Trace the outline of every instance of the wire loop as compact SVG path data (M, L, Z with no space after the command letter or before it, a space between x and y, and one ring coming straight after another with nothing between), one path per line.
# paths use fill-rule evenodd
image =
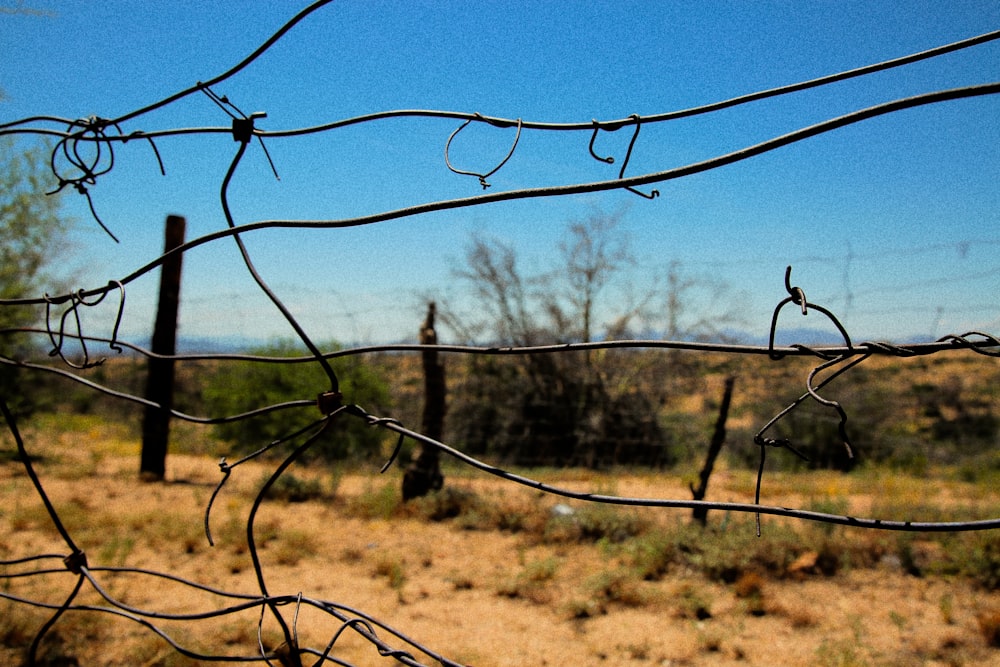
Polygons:
M254 127L263 112L248 115L211 88L245 68L300 21L330 1L318 0L299 13L241 63L217 77L111 121L97 116L76 120L41 117L0 124L0 135L36 131L33 125L55 123L64 130L37 129L37 133L60 137L50 157L50 169L58 184L52 195L69 186L85 197L94 220L115 242L119 241L98 216L90 188L116 165L114 145L138 138L148 140L163 175L166 171L154 138L180 134L226 133L227 127L122 133L121 123L169 105L192 93L202 92L231 119L231 136L239 146L221 186L220 201L228 229L203 236L172 252L179 253L230 236L236 241L248 270L312 355L299 359L270 359L251 356L173 355L171 359L251 360L272 363L311 363L322 367L332 387L312 400L303 399L219 417L197 417L169 409L170 415L197 424L227 423L288 409L320 410L322 417L231 463L223 456L218 465L222 477L205 506L204 526L209 545L214 545L210 527L211 508L238 466L290 445L254 496L246 526L246 540L259 590L251 594L228 592L173 575L132 568L91 568L44 490L7 403L0 397L3 418L16 443L18 458L69 553L42 555L1 563L5 565L61 557L64 568L39 569L24 576L71 573L75 578L73 588L61 603L17 598L1 586L0 598L30 604L52 612L32 640L27 662L34 665L42 639L67 611L110 614L149 629L183 655L202 662L280 662L301 667L303 655L316 655L316 665L346 662L331 656L334 646L348 629L370 643L380 656L415 666L418 653L449 667L459 666L375 619L332 601L313 599L304 594L271 595L259 556L256 517L274 484L336 423L342 412L398 435L395 447L381 469L384 473L398 459L405 437L452 457L458 462L510 482L552 495L604 504L668 508L702 508L755 513L759 537L761 513L852 527L912 531L1000 530L1000 519L924 523L848 517L759 504L767 448L785 449L808 461L789 439L767 437L767 431L809 398L839 414L839 432L850 457L856 455L847 433L847 413L839 403L820 395L820 389L872 355L905 357L959 350L1000 357L1000 338L976 331L946 336L931 344L863 343L855 347L841 322L829 311L808 301L803 288L791 285L789 265L785 274L786 297L773 311L767 347L701 345L687 341L618 341L523 348L432 347L467 354L545 354L578 350L638 347L766 355L775 360L791 355L808 355L821 360L807 376L805 392L762 427L752 439L761 455L753 503L722 503L661 498L618 497L563 488L498 468L405 427L396 419L371 415L358 405L344 404L329 358L373 351L361 348L323 354L258 274L240 235L265 228L335 228L374 223L441 210L464 208L492 202L626 189L650 200L660 192L643 193L633 186L664 182L720 167L864 120L923 105L1000 93L1000 82L939 91L865 108L701 162L627 178L625 174L643 122L660 122L703 114L875 72L1000 39L1000 30L893 60L690 109L600 123L546 123L501 119L456 112L393 111L297 130L270 133ZM228 186L248 146L256 136L276 179L280 180L263 138L300 135L403 115L467 120L449 136L444 149L446 166L455 174L476 176L484 190L491 187L487 180L507 163L516 150L523 129L591 131L588 153L599 162L615 165L615 158L595 152L597 133L635 126L616 180L527 189L424 204L346 220L306 221L259 221L237 226L229 207ZM80 290L62 296L0 300L0 306L45 304L45 329L10 329L46 335L52 347L49 356L59 356L71 369L87 369L105 361L91 359L87 345L100 341L119 353L126 347L151 358L156 356L118 338L125 305L125 285L162 264L163 256L120 280L93 291ZM236 656L204 655L183 647L157 626L154 620L193 621L250 611L259 611L256 654ZM221 608L184 614L133 607L110 593L95 577L97 571L162 578L228 600ZM475 120L500 128L517 127L512 147L498 165L487 173L458 170L450 162L450 145L457 134ZM774 345L779 311L790 302L805 316L810 309L823 313L839 330L845 345L824 347L795 344L779 349ZM50 373L116 399L148 407L164 408L143 398L112 389L53 364L34 364L0 356L0 364ZM84 335L80 309L98 305L115 288L121 296L110 340ZM311 610L330 616L335 629L324 651L299 646L299 614ZM284 648L266 649L262 625L269 612L281 630ZM84 584L103 601L100 606L75 601ZM64 351L67 341L78 341L83 363L71 363ZM379 634L389 634L413 649L391 647ZM395 346L402 350L425 351L431 346ZM56 323L53 308L66 304ZM291 623L284 617L291 606Z
M522 126L522 122L519 117L516 121L516 125L517 129L513 143L510 149L504 158L491 170L485 173L481 173L463 170L455 168L451 163L449 154L452 141L456 135L474 120L478 120L486 122L481 114L475 113L472 118L467 119L464 123L451 133L445 145L444 156L447 168L454 173L461 175L476 176L484 190L492 186L486 180L504 166L514 153L520 138Z

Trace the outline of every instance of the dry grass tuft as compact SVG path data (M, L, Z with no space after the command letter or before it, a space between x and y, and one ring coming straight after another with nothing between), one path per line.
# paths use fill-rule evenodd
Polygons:
M982 611L975 616L981 633L987 644L988 645L995 648L1000 648L1000 609L990 609L992 610Z

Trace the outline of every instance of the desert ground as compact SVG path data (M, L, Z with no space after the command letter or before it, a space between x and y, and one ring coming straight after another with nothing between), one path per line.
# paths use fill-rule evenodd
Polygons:
M360 611L456 663L475 667L527 665L999 665L1000 596L992 585L934 563L946 562L950 543L930 536L794 525L764 517L761 538L756 538L752 515L709 514L709 531L690 524L690 511L607 508L592 516L581 502L569 502L474 471L446 467L445 496L404 505L398 500L400 472L293 465L283 476L310 493L266 499L255 516L253 537L261 563L259 581L248 546L247 523L255 495L278 463L253 461L237 467L214 501L209 519L214 546L205 537L204 512L221 477L217 457L171 454L165 483L140 483L136 442L96 429L48 440L41 433L25 433L34 467L62 522L107 596L134 611L153 612L145 620L197 655L260 657L257 632L267 650L279 645L283 637L272 612L256 607L193 620L172 620L162 616L225 610L241 601L137 570L165 573L231 593L285 595L293 601L277 609L303 647L312 647L347 665L397 664L342 620L295 599L326 600ZM791 506L836 506L855 514L933 506L946 517L949 508L1000 507L996 485L897 477L891 474L777 473L765 477L763 502ZM70 551L44 509L20 462L10 455L0 463L0 592L58 606L78 579L60 560ZM145 624L105 612L74 609L57 620L37 650L42 665L187 665L207 662L181 654ZM551 470L535 472L553 485L623 496L691 498L681 471L601 473ZM18 665L51 609L0 599L0 663ZM744 502L753 499L753 472L719 469L710 481L709 499ZM659 534L695 535L657 570L641 558ZM409 651L418 663L438 663L382 628L374 628L389 647ZM88 582L73 603L110 608ZM50 557L17 564L8 561L42 554ZM969 549L989 548L980 535ZM583 530L583 516L602 518ZM834 565L823 565L827 552L837 554Z

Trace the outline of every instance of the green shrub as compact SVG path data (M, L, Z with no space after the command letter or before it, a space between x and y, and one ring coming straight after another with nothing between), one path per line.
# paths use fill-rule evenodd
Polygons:
M364 491L349 502L347 506L347 513L352 516L368 519L388 519L395 513L401 502L401 494L397 484L391 483L386 483L377 488L371 485Z
M442 521L458 517L473 511L482 504L475 492L455 487L446 487L421 497L413 499L409 502L417 513L424 518L431 521Z
M555 515L550 518L544 528L544 540L550 542L571 542L575 541L620 543L644 533L650 526L650 522L633 509L627 509L611 504L593 502L587 504L570 514L564 515Z
M541 604L551 602L551 596L547 588L547 584L554 579L559 568L561 562L553 557L527 563L521 572L501 583L497 589L497 594L505 597L526 599Z
M285 402L304 399L314 401L319 394L330 389L330 383L318 363L274 363L241 361L221 363L208 373L203 391L203 398L211 414L217 416L231 415ZM232 443L242 453L255 451L278 439L286 437L320 418L321 414L316 407L306 406L301 408L275 411L260 416L214 426L217 436ZM382 456L381 446L385 433L371 428L362 420L344 415L324 433L308 452L307 457L334 460L352 458L367 459ZM387 384L359 360L345 360L333 364L345 403L360 405L368 411L377 413L388 408L390 402ZM257 356L278 357L302 356L302 352L287 341L251 352ZM291 449L286 446L278 451L287 452Z
M304 502L309 500L320 499L328 495L321 480L313 478L306 479L284 471L274 482L270 487L266 495L267 499L274 499L292 503ZM270 473L265 473L262 484L270 477Z

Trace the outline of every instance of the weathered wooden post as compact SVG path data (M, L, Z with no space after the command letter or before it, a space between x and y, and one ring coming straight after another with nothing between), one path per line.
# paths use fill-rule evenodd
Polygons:
M174 374L174 362L172 358L176 351L176 337L182 262L182 252L166 258L161 268L159 297L155 324L151 345L154 356L149 359L145 397L160 407L146 406L143 423L140 478L146 481L158 481L164 478L169 434L170 412L173 406ZM184 243L186 220L182 216L168 215L166 223L164 252L168 253Z
M735 377L728 377L725 381L725 387L717 421L704 466L700 473L700 484L696 489L692 483L690 487L695 501L702 501L706 495L709 478L713 470L715 461L725 441L726 431L726 423L732 395ZM702 525L706 525L708 510L702 507L694 507L692 513L693 519Z
M424 402L422 418L422 432L430 438L440 441L443 436L443 427L446 408L446 382L445 367L436 349L425 349L422 353L422 361L424 374ZM444 479L440 469L439 450L432 446L421 445L420 453L405 471L402 484L402 494L404 501L425 495L433 490L442 489ZM431 302L428 306L427 317L420 330L419 341L421 345L434 345L438 342L434 327L435 313L435 303Z

